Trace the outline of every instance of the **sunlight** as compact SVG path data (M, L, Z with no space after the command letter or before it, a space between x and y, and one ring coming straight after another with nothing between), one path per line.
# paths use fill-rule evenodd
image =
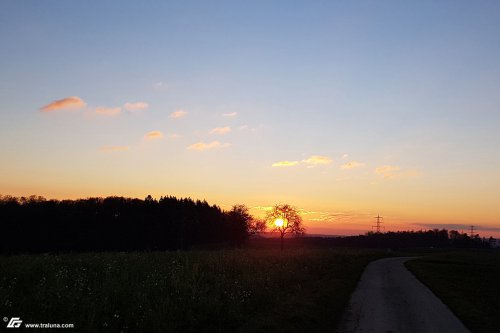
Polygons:
M280 218L279 218L275 220L274 223L277 227L282 227L284 224L284 220Z

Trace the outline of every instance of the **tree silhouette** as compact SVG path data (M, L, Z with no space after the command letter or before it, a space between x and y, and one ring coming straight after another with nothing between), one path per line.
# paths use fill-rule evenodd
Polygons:
M287 204L275 205L271 211L266 215L266 220L272 231L280 232L281 244L281 250L283 250L284 244L284 236L288 233L292 233L298 235L302 235L305 230L302 224L302 219L296 208L290 205Z
M252 235L260 233L265 231L267 227L265 219L259 219L253 218L250 222L248 228L249 234Z
M253 219L249 212L247 207L242 204L238 204L233 206L231 210L227 213L227 217L229 225L229 230L230 234L229 236L235 244L239 247L245 242L248 237L249 233L249 228L250 224Z

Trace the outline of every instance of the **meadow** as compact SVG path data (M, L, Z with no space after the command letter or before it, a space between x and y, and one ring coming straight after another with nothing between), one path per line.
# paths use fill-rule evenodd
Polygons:
M251 332L258 331L299 332L308 331L313 332L334 330L341 317L350 295L367 263L386 254L369 250L289 249L284 251L265 249L158 252L55 254L0 256L0 314L4 317L19 317L27 322L73 323L76 331L89 332Z
M430 288L464 323L472 332L498 332L500 328L500 289L498 284L500 280L500 251L483 251L477 250L475 251L464 251L436 254L407 262L407 267L415 274L417 278Z

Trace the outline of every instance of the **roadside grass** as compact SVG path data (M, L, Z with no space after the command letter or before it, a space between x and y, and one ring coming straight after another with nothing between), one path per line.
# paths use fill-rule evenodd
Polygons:
M432 255L409 261L405 264L416 277L431 289L463 322L472 332L498 332L500 328L500 252L496 251L470 251L455 252Z
M333 331L336 326L364 268L369 261L385 256L382 252L363 250L292 249L283 252L272 250L248 250L239 250L119 253L53 254L33 255L0 256L0 316L5 317L19 317L26 323L74 323L76 332L253 332L257 331L304 332Z

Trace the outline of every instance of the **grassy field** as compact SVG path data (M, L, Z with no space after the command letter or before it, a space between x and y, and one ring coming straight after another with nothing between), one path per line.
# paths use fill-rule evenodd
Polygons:
M486 251L462 251L428 256L407 262L407 267L425 284L448 305L472 332L500 332L500 252Z
M19 317L27 323L74 323L77 331L92 332L106 331L121 332L252 332L257 331L302 332L331 331L336 325L365 265L371 260L382 257L382 253L358 250L295 250L282 252L271 250L237 250L141 253L91 253L85 254L0 256L0 316L5 317Z

